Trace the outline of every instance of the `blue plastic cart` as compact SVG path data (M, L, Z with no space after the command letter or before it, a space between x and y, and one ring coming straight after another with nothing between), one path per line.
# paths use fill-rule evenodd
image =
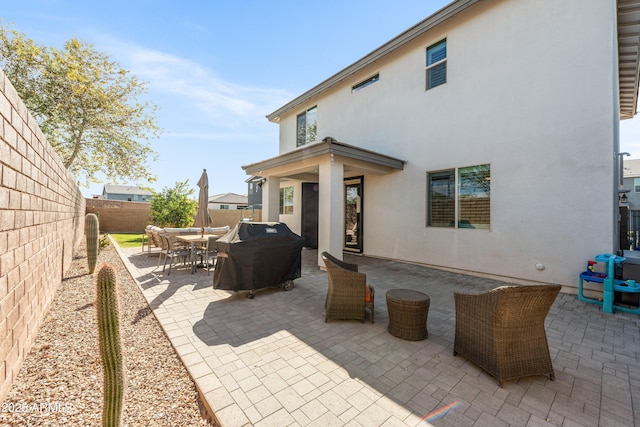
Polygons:
M623 264L626 258L610 254L599 254L594 258L597 263L606 263L606 268L605 273L596 273L591 271L587 271L580 273L578 283L579 287L578 292L578 297L580 301L601 305L604 312L608 313L612 313L616 310L638 314L640 314L640 307L634 309L623 305L616 304L614 298L614 292L631 293L640 293L640 283L633 281L628 281L615 279L616 264ZM585 281L599 283L603 284L603 301L585 297L583 293L583 285Z

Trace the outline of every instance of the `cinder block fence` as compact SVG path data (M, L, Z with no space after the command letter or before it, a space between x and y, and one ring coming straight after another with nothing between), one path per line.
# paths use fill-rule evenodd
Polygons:
M115 200L95 199L86 199L86 213L94 213L99 216L100 233L139 233L143 234L145 228L150 222L149 217L150 203Z
M62 280L64 273L70 265L75 248L83 236L85 205L85 200L76 184L24 105L4 73L0 69L0 402L4 400L34 340L39 327Z

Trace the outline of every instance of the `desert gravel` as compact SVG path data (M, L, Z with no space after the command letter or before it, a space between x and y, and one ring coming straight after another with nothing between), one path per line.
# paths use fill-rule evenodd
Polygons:
M123 426L215 426L207 417L193 382L150 309L140 290L125 268L112 244L100 252L95 274L89 275L84 244L82 244L56 295L39 331L35 341L9 393L2 404L0 415L0 426L96 426L101 424L103 374L98 350L95 307L95 278L102 263L109 263L115 267L119 285L122 334L127 382L123 414Z

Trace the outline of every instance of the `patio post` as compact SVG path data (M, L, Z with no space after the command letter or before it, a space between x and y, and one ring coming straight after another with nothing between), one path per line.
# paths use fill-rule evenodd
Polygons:
M342 160L336 159L332 154L329 160L320 163L319 168L319 208L318 241L318 266L325 267L321 257L322 251L326 251L342 261L343 243L344 215L344 166Z

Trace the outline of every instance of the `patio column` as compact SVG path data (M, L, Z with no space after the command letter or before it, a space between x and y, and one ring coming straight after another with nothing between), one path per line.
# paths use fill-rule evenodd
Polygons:
M268 176L262 186L262 221L267 222L279 222L279 200L280 178L276 176Z
M321 258L321 252L326 251L339 259L343 259L344 207L344 166L342 161L337 160L331 155L328 161L320 163L319 168L319 196L318 241L318 265L324 268L324 263Z

